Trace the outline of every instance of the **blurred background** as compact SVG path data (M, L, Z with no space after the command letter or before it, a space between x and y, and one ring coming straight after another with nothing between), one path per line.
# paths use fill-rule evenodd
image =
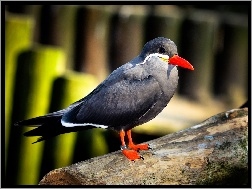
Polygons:
M5 177L5 182L9 185L37 184L45 174L51 170L121 149L119 136L116 132L97 129L61 135L44 142L33 144L37 137L24 137L23 133L32 127L13 127L14 122L41 115L64 108L88 94L116 68L137 56L146 42L156 37L161 36L171 39L177 44L179 55L187 60L194 66L195 70L191 71L179 69L180 78L177 92L163 112L150 122L133 129L133 137L136 143L144 142L194 125L203 121L209 117L223 111L240 107L248 98L248 16L251 4L237 4L233 5L204 6L182 5L131 6L127 5L85 6L16 5L11 4L5 6Z

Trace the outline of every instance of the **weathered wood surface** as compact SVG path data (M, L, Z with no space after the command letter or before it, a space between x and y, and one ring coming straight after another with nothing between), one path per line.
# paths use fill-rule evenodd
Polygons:
M139 184L144 185L153 185L164 184L168 185L183 184L248 184L248 108L236 109L218 114L195 126L148 142L153 149L140 152L144 159L132 162L125 158L120 151L97 157L65 167L51 171L40 181L39 185L135 185Z

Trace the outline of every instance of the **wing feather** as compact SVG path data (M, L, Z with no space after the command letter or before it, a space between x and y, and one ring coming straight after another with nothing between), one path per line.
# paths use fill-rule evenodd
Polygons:
M144 78L138 79L131 79L126 77L116 82L111 85L107 85L101 84L95 91L92 95L87 96L83 102L79 104L64 115L62 119L64 122L82 124L88 123L98 125L105 125L109 127L117 128L126 126L133 125L138 122L138 121L145 113L149 111L162 95L162 92L158 83L155 78L149 75Z

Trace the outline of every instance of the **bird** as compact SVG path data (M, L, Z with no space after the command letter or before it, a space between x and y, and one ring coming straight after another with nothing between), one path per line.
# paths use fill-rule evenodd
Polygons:
M146 150L150 149L149 144L134 144L131 134L131 129L137 126L145 123L156 117L166 106L175 93L178 83L178 66L190 70L194 70L194 67L186 60L178 55L176 44L170 39L163 37L157 37L147 42L138 56L114 70L110 75L85 97L73 103L64 109L41 116L21 121L15 123L15 126L35 126L36 128L25 133L24 136L41 136L34 143L39 142L58 135L73 132L95 128L111 129L119 133L121 144L121 151L128 159L132 161L143 158L139 153L139 150ZM125 135L127 135L128 141L128 146L125 142Z

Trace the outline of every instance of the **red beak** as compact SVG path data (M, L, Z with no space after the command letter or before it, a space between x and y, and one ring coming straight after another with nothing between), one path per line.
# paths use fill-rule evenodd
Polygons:
M185 68L192 70L194 70L193 66L186 60L182 58L177 55L175 55L169 59L169 63L175 65Z

